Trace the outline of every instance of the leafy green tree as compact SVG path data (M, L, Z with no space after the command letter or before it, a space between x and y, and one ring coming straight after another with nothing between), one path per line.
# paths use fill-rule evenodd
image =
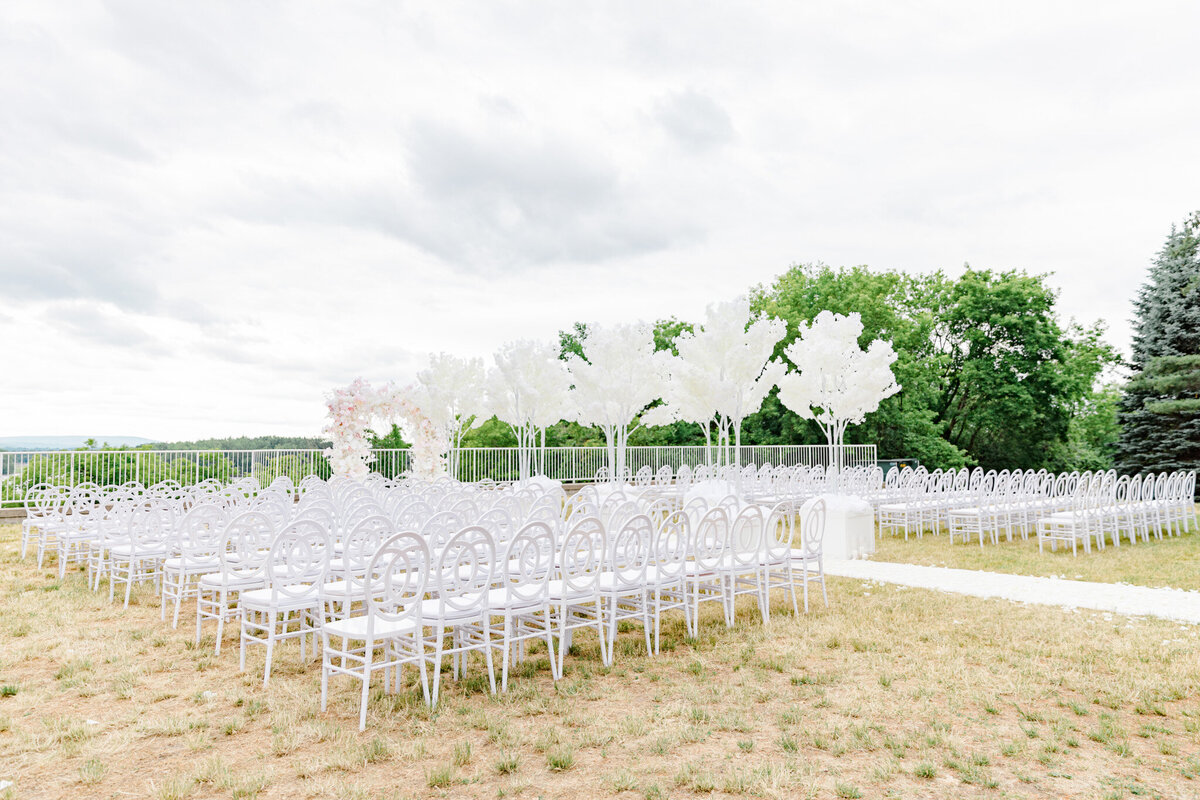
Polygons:
M1132 374L1120 405L1121 436L1117 449L1117 466L1126 473L1200 468L1200 263L1200 212L1196 212L1179 228L1173 227L1150 270L1148 280L1141 288L1135 306L1135 333L1132 351Z
M883 402L878 411L847 434L847 442L878 443L881 456L912 456L931 466L951 467L973 462L995 468L1037 467L1047 462L1053 449L1066 440L1072 409L1090 390L1099 372L1117 357L1100 339L1102 328L1060 327L1054 311L1056 298L1041 275L968 269L957 281L940 272L921 275L872 271L863 266L837 270L819 264L793 267L768 288L757 288L754 297L758 308L788 321L788 335L780 345L780 351L794 340L798 323L811 321L823 308L842 314L859 312L864 323L863 344L875 338L889 338L900 356L893 368L904 390ZM747 438L755 443L818 443L819 435L770 396L759 414L747 420Z

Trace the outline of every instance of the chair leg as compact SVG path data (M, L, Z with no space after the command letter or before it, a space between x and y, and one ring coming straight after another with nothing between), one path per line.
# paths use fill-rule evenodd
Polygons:
M263 683L264 688L268 685L270 675L275 644L275 630L277 618L277 613L273 607L268 613L267 641Z
M510 614L506 613L504 619L503 647L501 683L501 692L506 693L512 645L511 639L512 621Z
M373 651L373 643L368 641L365 648L362 681L362 686L360 700L359 728L360 732L364 731L366 727L366 719L367 707L369 696L369 689Z
M322 660L321 691L320 710L324 713L327 709L328 681L330 664L328 645L326 641L326 646L324 650L324 656Z

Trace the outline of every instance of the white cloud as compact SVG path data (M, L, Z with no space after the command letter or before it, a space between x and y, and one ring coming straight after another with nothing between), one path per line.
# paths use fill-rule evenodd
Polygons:
M38 2L8 3L0 14L0 330L11 375L0 398L0 434L94 433L178 437L320 429L323 391L354 378L411 380L428 350L487 356L503 340L550 337L577 319L617 322L671 315L694 319L713 300L731 297L801 261L920 270L973 266L1053 272L1064 315L1110 321L1110 342L1127 346L1131 300L1170 225L1196 208L1200 108L1188 101L1200 79L1193 46L1200 10L1188 3L1095 3L1084 17L1074 7L1028 2L986 8L955 3L814 5L774 2L702 7L691 4L370 4L352 9L313 3Z

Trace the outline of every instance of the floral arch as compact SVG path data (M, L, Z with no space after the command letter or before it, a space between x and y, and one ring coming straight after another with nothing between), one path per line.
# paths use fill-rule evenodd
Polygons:
M426 416L412 398L418 391L415 386L397 387L392 384L377 388L358 377L350 385L333 391L326 399L329 422L322 432L331 440L331 447L325 451L335 475L355 479L363 479L370 472L371 448L366 432L373 421L381 418L391 422L399 422L413 438L409 475L425 479L433 479L447 474L447 440L435 424Z

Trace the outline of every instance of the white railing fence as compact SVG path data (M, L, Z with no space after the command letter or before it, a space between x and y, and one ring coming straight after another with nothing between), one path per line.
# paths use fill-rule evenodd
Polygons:
M132 481L148 486L168 479L187 486L209 478L225 482L242 477L254 477L264 486L283 474L295 482L314 474L328 479L332 471L321 449L276 449L272 450L113 450L0 452L0 503L5 507L22 507L26 490L40 482L71 486L86 482L112 486ZM553 447L538 452L538 472L566 483L591 481L599 469L607 464L606 448L596 447ZM465 481L488 479L499 481L515 480L519 476L518 448L464 448L460 451L458 479ZM829 466L832 448L822 445L761 445L741 447L736 454L737 464ZM646 465L656 471L666 465L675 470L685 464L693 467L707 462L709 451L701 446L630 446L627 455L627 466L634 472ZM389 478L402 475L409 467L408 449L375 449L371 469ZM841 462L847 467L874 464L878 458L876 445L845 445Z

